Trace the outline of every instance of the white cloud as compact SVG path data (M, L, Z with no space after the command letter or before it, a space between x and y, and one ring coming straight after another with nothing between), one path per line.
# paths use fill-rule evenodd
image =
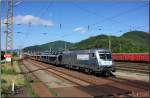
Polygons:
M50 20L41 19L41 18L30 15L24 15L26 16L19 15L17 16L15 16L14 19L14 23L17 24L27 24L31 23L31 25L39 25L52 26L54 25L52 21Z
M78 27L74 29L74 32L83 33L87 32L87 29L83 27Z

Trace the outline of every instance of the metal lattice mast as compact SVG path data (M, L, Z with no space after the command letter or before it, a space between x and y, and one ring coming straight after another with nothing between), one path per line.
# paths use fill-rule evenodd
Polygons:
M13 0L7 0L7 11L6 24L6 52L8 50L12 50L13 48Z

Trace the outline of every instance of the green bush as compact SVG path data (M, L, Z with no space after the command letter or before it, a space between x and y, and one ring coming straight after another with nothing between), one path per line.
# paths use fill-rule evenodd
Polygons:
M8 85L2 84L1 89L2 90L1 95L2 98L7 98L12 96L11 89L11 85Z
M31 98L32 97L38 97L38 96L32 88L32 84L31 83L35 82L30 78L32 77L26 76L25 84L27 85L25 85L27 88L27 90Z
M3 79L2 78L1 83L7 83L7 81Z
M1 72L1 74L7 74L16 75L17 73L15 70L11 69L7 69L4 67L2 67Z

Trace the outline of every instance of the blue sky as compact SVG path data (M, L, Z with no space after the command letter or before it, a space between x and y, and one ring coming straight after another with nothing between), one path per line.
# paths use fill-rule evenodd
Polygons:
M148 2L146 1L140 1L142 2L136 1L130 2L122 1L124 2L119 1L113 2L114 1L110 1L92 2L93 1L88 2L82 1L84 2L70 1L58 2L58 0L48 0L44 1L40 0L38 2L29 0L16 0L15 2L14 13L14 49L18 48L22 48L28 46L42 44L58 40L62 40L72 42L78 42L87 38L101 34L114 35L119 36L128 31L133 30L139 30L148 32L149 26L149 17ZM2 1L2 19L4 22L4 20L6 16L6 2ZM5 34L3 31L5 31L5 25L2 26L2 49L5 49ZM21 32L19 33L16 32Z

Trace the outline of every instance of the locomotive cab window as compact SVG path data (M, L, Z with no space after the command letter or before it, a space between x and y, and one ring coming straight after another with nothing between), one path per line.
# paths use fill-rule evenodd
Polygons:
M105 54L100 54L100 59L105 59L105 57L106 59Z
M112 57L110 52L101 52L99 53L100 59L107 60L112 60Z

